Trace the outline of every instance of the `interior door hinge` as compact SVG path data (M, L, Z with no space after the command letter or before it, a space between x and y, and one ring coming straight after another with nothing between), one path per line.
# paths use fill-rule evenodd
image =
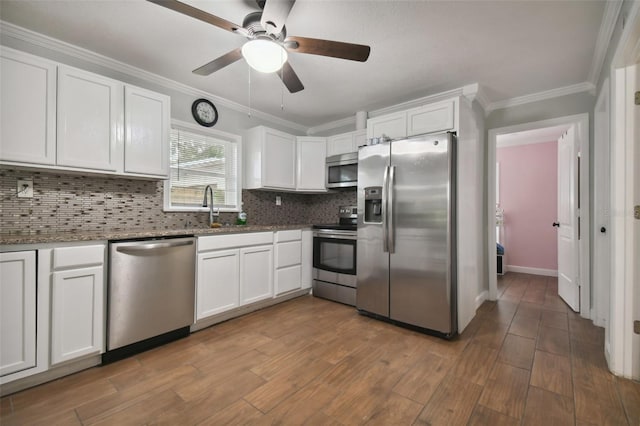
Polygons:
M640 205L635 205L634 208L634 218L638 220L640 220Z
M634 320L634 333L636 334L640 334L640 321L636 320L635 322Z
M640 91L636 91L635 94L635 105L640 105Z

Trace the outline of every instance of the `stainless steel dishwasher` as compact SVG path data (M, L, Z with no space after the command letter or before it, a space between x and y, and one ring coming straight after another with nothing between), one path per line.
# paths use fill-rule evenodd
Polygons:
M105 364L189 334L189 326L194 322L195 265L195 239L191 237L183 238L159 239L122 242L109 242L109 279L108 294L107 351L102 357Z

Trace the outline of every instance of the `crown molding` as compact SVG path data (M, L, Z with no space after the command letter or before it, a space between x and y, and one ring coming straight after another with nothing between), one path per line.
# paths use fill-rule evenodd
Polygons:
M622 8L623 1L607 1L605 4L605 9L603 18L601 22L590 69L587 81L595 85L597 85L606 56L607 50Z
M4 21L0 20L0 36L13 38L32 45L44 48L84 61L135 77L162 87L196 97L205 97L211 99L217 104L241 113L249 114L253 117L294 130L306 133L308 128L301 125L243 105L218 96L209 92L204 91L136 67L127 64L94 52Z
M535 93L505 100L491 103L486 111L490 112L495 110L508 108L525 104L554 98L582 92L588 92L593 95L595 95L595 85L589 81L558 88L542 92Z
M355 115L330 122L321 125L310 127L307 131L307 135L314 135L325 131L329 131L335 129L337 129L351 125L355 125L356 121Z

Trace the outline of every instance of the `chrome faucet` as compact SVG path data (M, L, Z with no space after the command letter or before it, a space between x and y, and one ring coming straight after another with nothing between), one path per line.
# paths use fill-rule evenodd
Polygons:
M212 223L217 223L219 216L219 210L214 208L213 190L211 186L207 185L204 191L204 197L202 207L209 207L209 225L214 224ZM207 197L208 194L210 194L210 203L208 206Z

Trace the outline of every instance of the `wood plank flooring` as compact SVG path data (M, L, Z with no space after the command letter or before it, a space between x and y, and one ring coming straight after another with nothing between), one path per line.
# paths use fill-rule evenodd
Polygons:
M181 340L110 365L97 367L1 399L0 425L196 425L246 424L375 425L640 425L640 383L617 378L608 372L603 354L604 331L570 311L558 297L556 279L509 272L499 280L499 301L484 303L467 329L453 341L441 340L358 315L354 308L306 296L205 329Z

